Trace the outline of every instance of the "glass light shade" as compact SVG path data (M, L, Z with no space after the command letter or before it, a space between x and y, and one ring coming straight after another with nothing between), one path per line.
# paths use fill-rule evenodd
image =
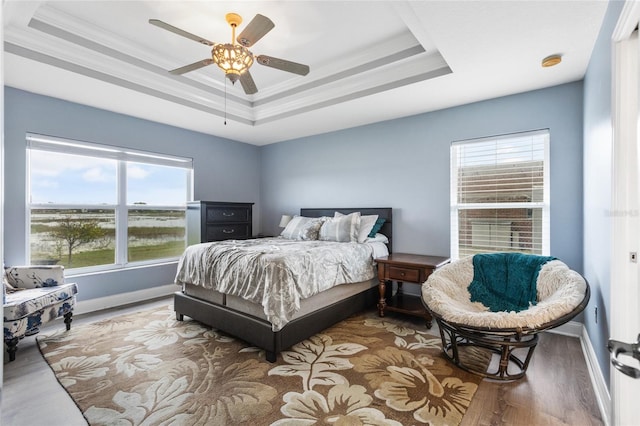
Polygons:
M250 68L254 61L253 54L243 46L228 43L226 44L216 44L212 50L212 59L232 82L236 81L242 73L246 72Z
M281 220L279 224L279 227L283 228L287 226L288 223L292 220L292 216L288 215L282 215Z

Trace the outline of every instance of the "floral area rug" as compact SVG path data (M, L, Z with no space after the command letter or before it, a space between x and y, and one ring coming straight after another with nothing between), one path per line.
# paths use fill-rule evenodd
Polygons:
M413 424L456 425L460 423L481 379L452 366L442 357L440 339L428 333L421 324L392 317L379 318L373 311L354 316L294 346L280 355L276 363L266 362L263 351L187 318L182 322L176 321L172 305L71 328L70 332L62 331L38 339L40 350L61 384L79 407L89 424L165 425L224 425L228 424L287 425L335 424L344 425L409 425Z

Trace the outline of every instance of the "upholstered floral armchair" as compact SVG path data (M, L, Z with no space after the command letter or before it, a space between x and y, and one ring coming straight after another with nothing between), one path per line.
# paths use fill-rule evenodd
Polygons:
M70 328L77 290L77 285L73 283L64 284L64 267L59 265L50 266L20 266L5 268L3 279L5 289L3 302L4 314L4 339L9 357L9 361L14 361L19 340L25 336L38 333L40 325L63 316L68 331Z

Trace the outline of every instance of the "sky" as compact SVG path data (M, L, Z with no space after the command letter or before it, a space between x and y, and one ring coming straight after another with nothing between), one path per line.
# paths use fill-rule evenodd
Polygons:
M117 160L105 159L35 150L31 150L29 171L31 204L67 204L92 205L117 204ZM188 186L188 169L128 162L126 170L127 180L127 204L142 203L150 205L173 206L184 206L187 200Z

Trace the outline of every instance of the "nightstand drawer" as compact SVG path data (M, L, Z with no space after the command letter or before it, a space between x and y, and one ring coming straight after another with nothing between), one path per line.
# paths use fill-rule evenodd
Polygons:
M217 241L229 239L246 239L251 236L249 224L230 224L228 225L208 225L206 229L206 241Z
M420 278L420 270L403 267L392 266L388 266L388 277L393 280L413 282L418 282Z

